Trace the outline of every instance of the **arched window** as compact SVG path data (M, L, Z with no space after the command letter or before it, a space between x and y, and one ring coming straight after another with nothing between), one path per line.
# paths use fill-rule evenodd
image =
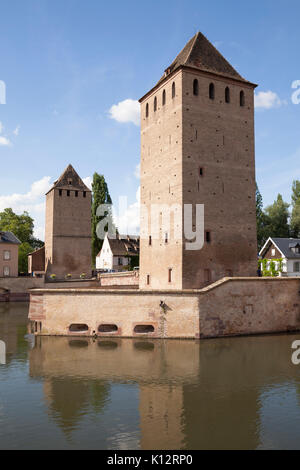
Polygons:
M155 97L154 100L154 112L156 112L157 108L157 97Z
M226 103L230 103L230 91L229 87L226 87L225 92L225 101Z
M146 118L148 118L149 114L149 105L147 102L146 107Z
M245 106L245 95L244 91L241 91L240 94L240 105L241 107Z
M172 87L172 99L175 98L176 89L175 86L175 82L173 82Z
M193 94L196 96L198 96L199 90L199 86L198 81L196 78L193 82Z
M215 96L215 87L213 83L211 83L209 87L209 98L212 100L214 100Z
M164 106L166 103L166 92L167 91L163 90L162 97L162 105Z

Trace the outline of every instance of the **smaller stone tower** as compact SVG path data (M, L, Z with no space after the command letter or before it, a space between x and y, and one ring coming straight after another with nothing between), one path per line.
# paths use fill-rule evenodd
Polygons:
M81 273L86 273L89 278L91 274L91 192L70 164L46 195L45 249L45 268L47 277L54 273L58 279L64 278L67 274L71 274L73 278L79 278Z

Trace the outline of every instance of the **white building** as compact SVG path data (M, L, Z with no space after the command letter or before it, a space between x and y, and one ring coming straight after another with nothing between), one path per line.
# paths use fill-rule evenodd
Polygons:
M132 235L117 235L117 239L112 239L106 234L101 251L99 253L96 258L96 269L106 271L125 271L129 270L133 260L135 265L138 264L139 250L139 237Z
M272 238L270 237L267 241L264 246L261 250L259 254L262 259L267 259L268 265L274 260L277 268L279 262L275 260L282 259L282 271L281 275L291 277L300 277L300 239L288 238Z

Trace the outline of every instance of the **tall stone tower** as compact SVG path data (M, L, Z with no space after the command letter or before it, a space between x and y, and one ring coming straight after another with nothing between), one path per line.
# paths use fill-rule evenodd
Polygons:
M161 204L176 207L177 215L171 218L171 232L176 228L181 231L181 238L161 229L160 239L152 236L150 228L148 237L141 239L140 287L146 289L185 289L202 287L226 276L255 276L257 271L256 215L255 197L254 90L256 86L242 78L237 72L201 33L197 33L187 44L154 87L140 99L141 107L141 203L150 211L151 206ZM204 204L204 247L196 251L187 250L183 227L184 214L183 210L184 204L192 204L194 208L193 226L195 230L195 204ZM141 219L142 234L149 221L142 210Z
M91 192L70 164L46 195L46 214L45 237L45 262L46 276L54 274L59 278L63 278L68 274L72 274L72 277L77 278L84 272L90 277L91 273Z

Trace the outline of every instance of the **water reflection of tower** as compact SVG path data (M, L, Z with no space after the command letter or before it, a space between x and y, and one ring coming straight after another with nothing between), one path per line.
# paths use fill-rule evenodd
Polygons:
M48 408L51 416L68 437L84 420L85 413L94 402L95 414L101 415L106 402L110 400L113 388L125 384L138 384L139 394L135 406L139 416L140 448L181 448L184 437L182 433L183 395L183 384L193 380L199 368L198 345L194 342L167 341L111 340L101 340L95 343L91 340L84 339L71 340L67 338L38 338L36 348L30 352L30 375L44 379L44 391ZM121 405L127 407L126 401Z

